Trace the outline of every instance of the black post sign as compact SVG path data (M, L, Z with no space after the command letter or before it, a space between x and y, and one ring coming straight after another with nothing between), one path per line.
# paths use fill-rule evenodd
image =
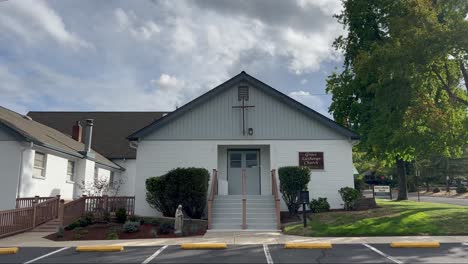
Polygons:
M308 167L311 169L324 169L324 157L323 152L299 152L299 166L303 166Z
M299 202L302 203L303 207L302 209L303 213L303 219L304 227L308 226L307 225L306 208L306 204L308 204L310 200L309 197L309 191L300 191L299 196Z

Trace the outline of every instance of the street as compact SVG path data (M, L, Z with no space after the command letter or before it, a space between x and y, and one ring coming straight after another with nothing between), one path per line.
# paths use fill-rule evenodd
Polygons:
M422 202L441 203L457 205L468 206L468 199L464 198L456 198L442 197L424 196L420 196L420 201ZM417 194L418 193L410 193L408 198L413 201L418 201Z
M0 255L0 263L125 263L260 263L385 263L466 263L468 258L468 243L447 243L441 244L440 248L392 248L387 244L335 244L332 249L285 249L283 244L263 245L228 245L228 249L208 250L184 250L177 246L131 247L126 247L120 252L92 252L82 253L76 252L75 247L52 248L30 247L22 247L17 254Z

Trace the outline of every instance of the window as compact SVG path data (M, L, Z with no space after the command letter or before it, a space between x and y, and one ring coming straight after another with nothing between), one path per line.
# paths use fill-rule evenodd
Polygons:
M112 171L110 172L109 181L109 186L112 187L114 186L114 172Z
M241 153L231 153L230 156L230 167L233 168L241 168L242 164L242 157Z
M35 151L34 161L33 176L36 177L45 177L46 159L46 154L39 152Z
M74 181L75 167L75 162L73 161L68 160L67 169L67 176L66 180L72 182Z
M257 153L246 153L246 167L248 168L252 168L257 166Z

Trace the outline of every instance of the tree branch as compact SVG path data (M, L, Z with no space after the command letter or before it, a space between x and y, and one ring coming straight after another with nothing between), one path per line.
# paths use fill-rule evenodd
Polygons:
M467 95L468 93L468 72L462 60L459 61L460 67L460 69L462 73L464 79L466 90Z
M455 94L453 92L448 85L444 80L442 77L436 70L432 69L432 70L435 74L439 80L442 84L442 88L446 91L449 96L449 98L467 106L468 106L468 101L464 99L459 97Z

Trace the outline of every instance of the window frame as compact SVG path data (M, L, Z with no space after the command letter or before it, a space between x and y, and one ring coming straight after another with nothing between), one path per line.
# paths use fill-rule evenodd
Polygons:
M65 182L74 183L74 179L76 174L76 162L73 160L67 160L66 180L67 181ZM69 171L69 168L70 162L72 165L72 171L70 175Z
M32 177L34 178L45 179L46 177L47 159L47 153L42 152L38 151L35 151L34 155L33 164L33 168ZM38 154L41 155L43 155L42 167L36 166L36 157ZM37 170L39 170L41 171L41 175L35 175L35 171Z

